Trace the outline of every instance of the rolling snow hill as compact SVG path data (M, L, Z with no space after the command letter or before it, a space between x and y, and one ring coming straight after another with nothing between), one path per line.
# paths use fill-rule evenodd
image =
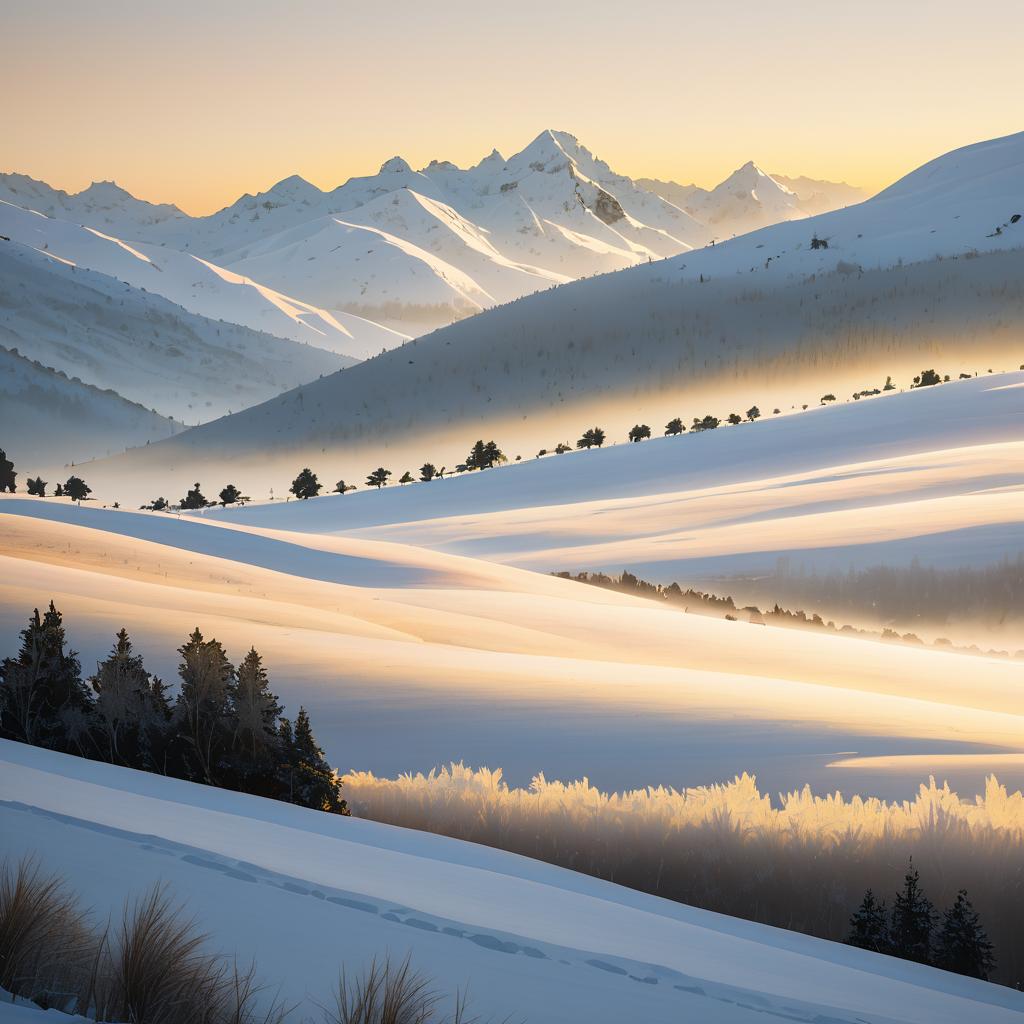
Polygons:
M116 454L127 447L147 444L170 436L184 428L181 424L125 399L114 391L94 387L6 348L0 346L0 445L14 461L19 471L18 485L23 489L26 475L35 475L45 466L44 477L53 485L70 475L63 471L68 463Z
M328 1000L341 968L358 973L374 955L410 956L447 996L468 984L472 1011L487 1019L510 1018L536 1024L616 1024L626 1018L657 1024L693 1019L715 1024L756 1024L776 1017L805 1024L963 1024L1012 1024L1024 1010L1021 993L898 960L670 903L535 861L466 843L98 764L4 741L0 746L0 855L39 854L46 869L60 871L98 914L116 912L127 891L136 894L158 880L171 886L220 949L257 962L274 990L305 1019Z
M316 347L196 315L154 293L109 276L69 264L55 254L12 242L0 242L0 345L101 389L112 389L124 397L194 425L261 402L285 389L354 364L353 360ZM114 446L113 451L138 442L137 432ZM59 437L50 432L50 440L64 453ZM88 453L111 450L110 443ZM81 448L66 457L83 457Z
M574 438L595 422L621 441L632 424L645 422L657 429L671 418L727 414L757 405L765 415L882 386L889 375L902 388L926 366L951 375L1017 368L1024 360L1019 337L1024 314L1024 199L1021 186L1024 134L962 149L930 163L864 204L802 221L776 225L732 241L597 279L575 282L481 314L353 368L159 445L141 456L93 469L108 484L130 477L151 486L171 478L178 488L201 474L223 474L227 463L258 494L306 462L352 481L380 463L412 468L426 461L454 466L481 433L498 440L509 456L528 456ZM828 247L811 247L813 238L828 240Z

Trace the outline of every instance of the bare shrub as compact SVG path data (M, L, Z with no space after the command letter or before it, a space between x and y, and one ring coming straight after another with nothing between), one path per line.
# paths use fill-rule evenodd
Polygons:
M348 774L343 781L355 814L380 821L434 832L522 854L694 906L835 940L845 938L850 916L868 888L882 895L897 890L911 854L933 901L940 907L952 903L959 888L966 888L996 948L998 963L993 979L1013 985L1024 976L1024 795L1008 791L990 776L983 796L969 801L930 780L912 801L890 803L872 798L815 797L808 788L781 795L779 808L757 789L755 778L746 774L727 784L678 791L665 786L610 794L595 789L586 779L566 784L536 776L528 789L509 788L498 771L453 765L446 769L388 780L365 773Z
M89 962L94 940L76 899L59 876L43 874L37 858L27 857L14 864L6 860L0 862L0 988L48 1007L62 1009L74 1003L79 982Z

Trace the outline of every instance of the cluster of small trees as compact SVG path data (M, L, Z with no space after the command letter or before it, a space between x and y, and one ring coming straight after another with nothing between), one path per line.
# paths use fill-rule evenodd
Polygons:
M75 501L87 500L91 489L82 478L72 474L64 483L57 483L54 492L54 497L67 497ZM0 493L7 491L16 494L16 479L18 475L13 463L7 456L4 450L0 448ZM40 476L26 478L26 490L30 496L47 497L46 489L50 484Z
M964 889L959 890L955 901L940 918L921 887L919 873L910 861L902 890L895 895L891 910L868 889L860 906L851 917L848 944L932 966L963 975L987 980L995 966L994 950Z
M339 782L315 740L307 711L301 708L294 722L285 717L258 652L253 647L235 668L217 639L206 640L197 627L178 650L180 686L173 698L166 684L147 670L124 628L117 634L111 651L89 679L83 679L78 654L67 649L62 617L52 601L43 615L36 609L22 633L19 654L0 662L0 736L105 762L268 797L336 813L348 813Z

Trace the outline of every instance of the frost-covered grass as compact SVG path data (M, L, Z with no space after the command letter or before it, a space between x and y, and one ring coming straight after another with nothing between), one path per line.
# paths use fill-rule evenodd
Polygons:
M911 855L930 897L940 907L952 902L958 888L967 888L997 949L996 980L1012 985L1024 978L1021 932L1024 911L1024 793L1010 793L990 775L983 794L970 801L930 778L913 800L892 803L858 796L815 796L808 787L781 795L776 806L747 773L725 784L679 791L662 786L616 793L601 792L584 779L565 784L537 775L528 789L508 787L500 770L451 767L386 780L364 771L344 776L345 793L356 814L382 822L439 833L533 857L698 907L833 939L844 938L850 914L868 887L883 895L895 890Z

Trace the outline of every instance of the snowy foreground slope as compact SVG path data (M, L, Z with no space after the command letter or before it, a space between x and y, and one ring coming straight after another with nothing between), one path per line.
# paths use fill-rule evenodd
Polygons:
M707 1021L711 1024L742 1024L769 1019L837 1024L1002 1024L1021 1019L1024 997L1017 992L870 953L688 908L526 859L440 837L320 813L54 754L6 742L0 743L0 855L40 854L46 867L62 872L99 915L155 881L168 882L197 915L219 949L257 959L263 974L287 1002L298 1004L296 1019L317 1017L316 1004L327 999L341 965L357 971L375 955L411 953L414 963L448 993L468 983L474 1011L489 1019L513 1018L535 1024Z
M902 388L926 366L951 375L1018 368L1024 361L1019 332L1024 316L1024 219L1013 220L1024 208L1024 134L946 154L865 203L811 219L783 224L679 257L560 287L475 316L368 362L126 459L95 468L105 479L174 480L176 486L207 472L247 473L251 493L267 491L272 473L285 473L287 463L331 463L348 480L385 461L454 466L483 431L512 455L528 456L574 438L596 423L620 440L634 423L665 424L671 417L724 416L757 405L763 414L882 386L889 375ZM811 249L813 236L829 238L829 249Z

